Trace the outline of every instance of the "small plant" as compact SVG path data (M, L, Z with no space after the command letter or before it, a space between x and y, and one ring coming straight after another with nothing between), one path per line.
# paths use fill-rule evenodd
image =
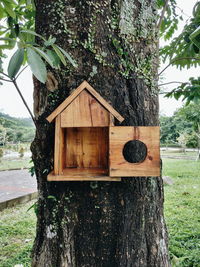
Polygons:
M29 166L29 170L28 170L32 177L35 175L35 166L33 165L30 167ZM33 164L33 161L32 159L28 162L31 163Z
M0 163L3 157L4 152L2 148L0 148Z
M31 210L32 208L34 211L36 216L38 213L38 201L37 201L27 209L27 212Z
M22 146L19 151L19 157L22 158L24 157L24 154L25 150Z

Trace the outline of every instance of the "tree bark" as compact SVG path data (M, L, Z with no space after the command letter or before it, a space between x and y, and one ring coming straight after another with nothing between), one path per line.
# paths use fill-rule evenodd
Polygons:
M36 0L36 32L47 37L51 35L56 37L56 43L71 54L78 63L78 68L74 69L70 64L66 67L62 66L60 71L49 69L58 83L58 89L50 92L46 86L34 80L35 89L34 94L37 123L37 134L32 146L33 157L39 189L37 233L34 245L32 266L60 266L75 267L146 266L170 266L168 255L167 236L163 213L163 188L162 179L157 177L144 177L122 178L122 182L47 182L47 175L53 167L54 125L48 123L45 119L83 80L87 80L125 119L122 125L139 126L152 126L158 125L158 92L157 88L158 40L156 25L156 5L154 0L78 0Z

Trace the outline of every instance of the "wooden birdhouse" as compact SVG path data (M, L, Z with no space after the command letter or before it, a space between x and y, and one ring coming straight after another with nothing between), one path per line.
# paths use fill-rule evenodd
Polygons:
M46 118L50 122L55 121L55 138L54 161L54 170L48 176L48 181L121 181L120 177L137 176L160 176L159 135L159 127L142 127L114 126L114 118L120 122L125 119L109 104L85 81ZM124 159L123 152L127 145L132 139L145 144L146 150L146 154L141 162L133 163Z

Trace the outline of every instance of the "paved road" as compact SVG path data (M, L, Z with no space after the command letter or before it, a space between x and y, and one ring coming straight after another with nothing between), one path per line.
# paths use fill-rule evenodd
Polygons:
M28 170L15 170L11 171L0 171L0 203L3 202L20 197L27 195L31 193L37 192L36 178L31 176L28 172Z

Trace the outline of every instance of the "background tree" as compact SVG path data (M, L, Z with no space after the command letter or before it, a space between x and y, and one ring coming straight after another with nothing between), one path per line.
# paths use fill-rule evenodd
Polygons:
M6 143L7 139L7 133L6 128L4 128L1 124L0 127L0 143L3 147Z
M195 134L197 138L198 151L197 160L200 160L200 103L196 104L194 103L189 104L191 105L186 105L180 109L179 108L179 113L182 118L192 123L192 127Z
M193 135L192 122L184 119L186 118L181 115L178 109L174 114L174 115L169 117L167 116L160 116L160 120L161 134L160 138L161 144L163 144L171 146L178 145L178 138L179 138L181 134L187 135L186 142L186 146L189 147L197 147L197 137Z
M0 139L2 143L2 137L8 143L28 142L30 143L34 138L35 134L35 131L33 122L29 119L25 119L15 118L0 112Z
M0 163L3 157L4 152L2 148L0 148Z

